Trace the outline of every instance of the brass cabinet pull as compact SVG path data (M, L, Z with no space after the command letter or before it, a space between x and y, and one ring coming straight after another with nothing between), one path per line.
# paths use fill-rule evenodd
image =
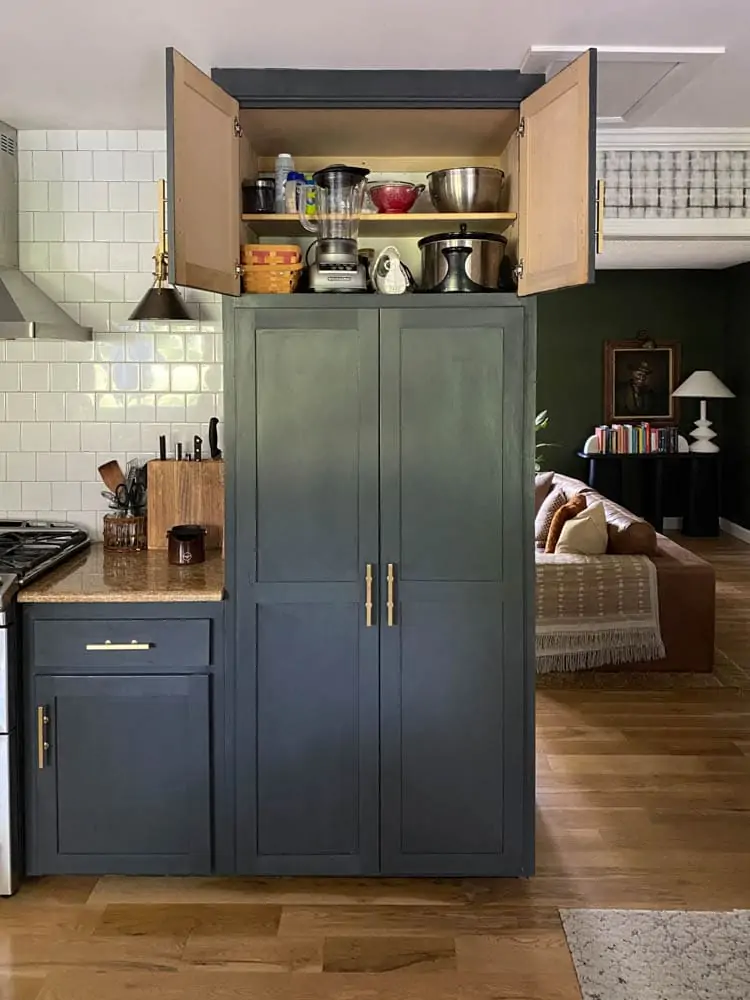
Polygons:
M394 618L395 601L394 600L394 586L395 576L393 563L387 563L387 623L388 627L393 627L395 623Z
M605 198L605 189L606 185L604 180L600 178L597 182L596 209L596 253L600 254L604 252L604 220Z
M373 565L367 562L366 566L365 581L366 585L365 594L365 624L367 628L372 627L373 623Z
M50 721L46 706L37 706L37 729L38 751L38 769L44 769L46 761L46 754L49 749L49 743L47 740L47 727Z
M113 643L111 640L107 640L103 643L94 643L86 644L86 651L119 651L142 650L147 650L153 647L153 643L142 643L135 639L128 643Z

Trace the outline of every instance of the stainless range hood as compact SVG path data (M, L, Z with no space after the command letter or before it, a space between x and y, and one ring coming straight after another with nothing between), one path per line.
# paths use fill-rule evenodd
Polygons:
M78 324L19 270L18 241L18 215L19 209L18 192L17 131L0 120L0 339L51 339L77 341L92 339L92 330Z

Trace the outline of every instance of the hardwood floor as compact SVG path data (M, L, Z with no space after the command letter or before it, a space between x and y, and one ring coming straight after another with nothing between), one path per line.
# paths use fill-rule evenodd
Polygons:
M717 671L709 677L605 675L546 685L538 693L537 876L530 880L298 880L91 878L29 880L16 898L0 901L0 1000L318 1000L504 1000L577 1000L580 994L559 921L558 906L718 909L750 905L750 546L724 538L694 545L716 564L718 578Z

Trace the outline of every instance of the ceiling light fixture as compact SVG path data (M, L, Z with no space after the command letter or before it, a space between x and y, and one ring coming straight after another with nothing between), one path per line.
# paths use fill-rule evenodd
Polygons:
M159 179L158 186L160 229L160 237L153 259L155 263L153 286L146 292L130 316L130 320L160 320L179 321L192 319L178 290L168 282L168 254L166 208L166 183L164 179Z

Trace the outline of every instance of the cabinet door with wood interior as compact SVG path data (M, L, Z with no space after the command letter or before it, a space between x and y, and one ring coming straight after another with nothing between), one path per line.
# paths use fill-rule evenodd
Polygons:
M38 675L33 682L33 721L27 736L27 754L34 761L28 771L33 785L30 790L35 849L29 859L30 874L203 874L211 871L211 828L209 678L205 675L120 675L56 676Z
M378 312L372 309L235 308L234 352L228 365L236 407L230 509L236 528L234 552L230 554L230 596L236 620L237 728L237 859L240 872L268 874L371 874L377 872L378 780L378 632L374 601L378 540Z
M169 279L173 283L230 295L240 295L240 279L238 275L241 212L239 103L172 47L166 52L168 231Z
M381 668L381 854L383 874L481 875L530 874L534 826L528 806L534 762L530 738L533 671L528 654L528 622L533 574L529 488L532 476L533 330L521 305L514 308L396 309L381 312Z
M597 58L595 49L590 49L524 100L520 104L518 231L517 253L519 262L518 295L525 296L569 286L591 283L594 279L596 200L596 102Z

